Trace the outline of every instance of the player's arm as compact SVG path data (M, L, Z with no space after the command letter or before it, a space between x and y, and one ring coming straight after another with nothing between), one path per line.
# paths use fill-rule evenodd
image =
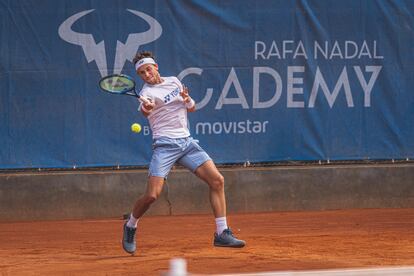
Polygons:
M183 100L188 112L194 112L196 109L195 102L189 95L189 91L187 87L183 85L183 88L180 94L183 99Z

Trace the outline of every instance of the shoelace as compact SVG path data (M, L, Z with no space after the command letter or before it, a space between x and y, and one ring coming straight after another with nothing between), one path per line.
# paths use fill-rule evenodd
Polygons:
M233 236L233 234L231 230L231 229L228 228L228 229L223 230L223 234L224 233L228 235Z
M127 227L126 229L127 231L126 230L127 234L127 242L129 243L133 243L136 230L137 229Z

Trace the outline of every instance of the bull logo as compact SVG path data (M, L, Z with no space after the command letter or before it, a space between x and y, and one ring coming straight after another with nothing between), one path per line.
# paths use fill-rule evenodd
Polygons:
M61 38L65 41L72 44L81 46L88 63L95 61L102 77L108 75L108 71L104 41L96 43L92 34L79 33L72 30L72 25L80 18L94 11L94 9L91 9L74 14L68 18L59 26L58 33ZM141 33L133 33L129 34L125 43L117 41L113 74L120 74L127 60L132 62L134 57L140 46L153 42L161 36L162 28L156 19L144 13L135 10L127 9L131 13L145 20L150 26L149 30Z

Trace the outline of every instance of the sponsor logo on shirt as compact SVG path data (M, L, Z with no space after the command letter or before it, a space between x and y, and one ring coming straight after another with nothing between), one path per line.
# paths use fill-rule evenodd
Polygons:
M167 103L171 101L178 95L179 95L179 88L177 88L171 92L164 97L164 103Z

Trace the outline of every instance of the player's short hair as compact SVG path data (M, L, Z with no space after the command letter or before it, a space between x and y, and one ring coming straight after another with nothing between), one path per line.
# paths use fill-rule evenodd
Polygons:
M135 64L140 60L144 58L150 58L154 59L155 62L155 57L152 52L148 51L140 51L142 52L138 52L135 56L133 60L134 65Z

